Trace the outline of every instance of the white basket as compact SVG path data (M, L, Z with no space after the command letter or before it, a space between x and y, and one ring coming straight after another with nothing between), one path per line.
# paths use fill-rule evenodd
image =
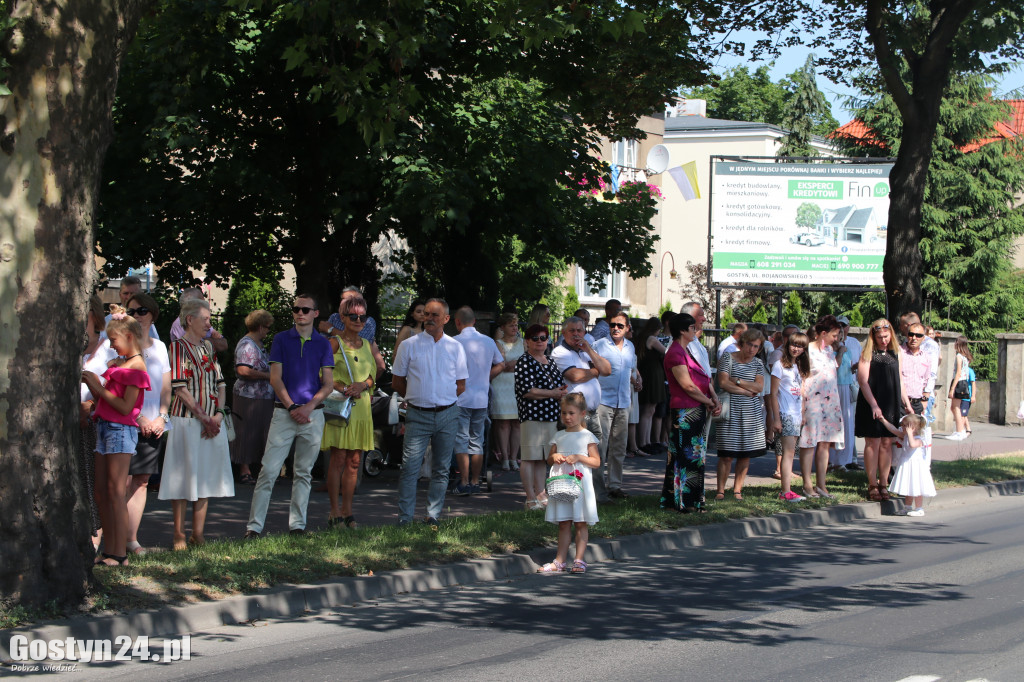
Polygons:
M573 503L582 496L582 480L572 473L577 469L572 465L555 465L550 469L550 474L545 483L545 490L550 501Z

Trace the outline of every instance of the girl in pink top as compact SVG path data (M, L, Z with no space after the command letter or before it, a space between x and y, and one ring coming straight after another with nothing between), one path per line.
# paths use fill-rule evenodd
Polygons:
M95 373L83 370L82 379L96 400L95 418L97 429L97 440L95 456L95 495L104 535L105 551L96 563L110 566L127 565L126 545L128 528L126 488L131 458L134 453L138 439L137 417L143 404L144 392L150 388L148 373L141 352L142 331L138 321L127 316L121 306L111 305L111 320L105 325L110 344L120 357L112 361L102 377L106 381L105 385Z

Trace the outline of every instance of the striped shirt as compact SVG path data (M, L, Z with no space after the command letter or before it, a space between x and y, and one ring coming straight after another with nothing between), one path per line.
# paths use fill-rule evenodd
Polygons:
M174 395L169 412L170 416L195 418L195 415L178 396L177 389L187 389L200 408L209 416L213 416L220 407L217 396L218 390L225 382L221 369L209 341L196 345L182 337L171 344L170 360L171 370L171 385Z

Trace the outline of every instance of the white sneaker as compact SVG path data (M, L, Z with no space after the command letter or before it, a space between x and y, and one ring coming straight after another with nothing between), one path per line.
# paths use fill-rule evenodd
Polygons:
M508 460L503 460L502 463L502 471L510 471L510 465Z
M923 508L915 508L915 509L908 511L906 515L912 517L923 517L925 514Z
M957 431L950 434L945 437L946 439L951 440L962 440L966 437L966 433Z

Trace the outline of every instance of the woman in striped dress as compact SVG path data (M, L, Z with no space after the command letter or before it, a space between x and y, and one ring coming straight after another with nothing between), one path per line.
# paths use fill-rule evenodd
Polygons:
M717 435L717 458L716 500L724 500L725 486L734 458L736 465L733 493L736 500L742 500L742 490L749 465L750 457L763 455L766 449L764 404L761 394L764 387L766 372L765 366L757 356L763 344L763 337L760 331L750 328L739 338L740 350L723 354L719 361L718 374L719 388L731 394L728 420L718 424Z
M204 338L211 326L209 305L204 299L190 299L182 303L180 316L185 334L171 345L170 360L173 397L170 409L171 426L166 447L159 499L172 501L174 530L173 548L180 551L187 548L184 526L186 502L193 502L193 520L191 536L188 541L196 545L204 544L204 529L209 497L234 497L234 488L226 433L222 426L225 397L225 381L210 342Z

